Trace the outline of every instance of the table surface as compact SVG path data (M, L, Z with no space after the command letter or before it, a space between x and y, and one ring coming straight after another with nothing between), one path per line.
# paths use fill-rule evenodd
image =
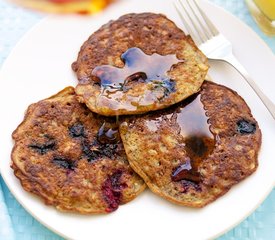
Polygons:
M47 239L58 240L62 238L49 230L34 219L31 215L27 213L15 199L10 192L0 175L0 239L7 240L11 239L30 240L42 240ZM26 10L10 4L2 0L0 0L0 67L12 49L21 37L36 23L43 17L43 15ZM270 240L275 239L275 189L274 189L260 207L239 225L224 235L216 240ZM224 8L229 11L248 25L267 43L275 54L275 37L268 37L263 34L252 19L243 0L209 0L212 2Z

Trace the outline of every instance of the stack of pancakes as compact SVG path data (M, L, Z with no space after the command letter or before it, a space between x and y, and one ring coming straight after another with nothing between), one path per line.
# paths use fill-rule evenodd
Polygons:
M224 194L234 185L254 172L259 164L257 160L261 142L261 133L258 125L245 101L234 91L226 87L205 80L208 68L207 60L191 39L170 20L161 14L143 13L124 15L117 20L109 22L91 35L81 48L77 60L71 65L79 81L76 88L68 87L49 98L30 105L23 121L12 134L15 144L11 155L12 161L11 166L24 189L43 198L46 204L53 205L59 210L83 213L103 213L115 211L119 205L131 201L143 191L147 185L151 191L168 200L185 206L202 207Z

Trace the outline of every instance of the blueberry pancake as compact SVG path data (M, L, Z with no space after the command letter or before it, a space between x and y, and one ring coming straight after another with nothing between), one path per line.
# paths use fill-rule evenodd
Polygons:
M177 104L167 109L149 113L136 117L128 116L120 123L120 133L130 165L144 180L152 191L168 200L181 205L193 207L202 207L226 193L231 187L250 175L257 169L258 163L257 157L261 144L261 132L257 122L253 117L249 108L243 99L234 91L224 86L205 81L200 92Z
M124 149L120 138L115 120L102 117L90 112L84 104L78 102L73 87L68 87L51 97L29 106L23 121L14 132L12 136L15 142L11 157L12 161L11 166L14 170L14 174L19 178L24 189L43 198L46 204L55 206L58 210L78 212L83 214L96 213L107 213L116 210L120 204L126 203L134 199L145 187L143 180L131 169L127 161Z
M183 31L176 26L176 24L161 14L147 13L139 14L128 14L121 17L115 21L111 21L92 34L82 46L77 59L72 65L73 70L76 72L79 82L76 88L76 92L80 101L86 104L90 110L105 116L138 114L167 107L180 101L197 92L203 82L208 69L207 59L195 45L190 36L186 36Z

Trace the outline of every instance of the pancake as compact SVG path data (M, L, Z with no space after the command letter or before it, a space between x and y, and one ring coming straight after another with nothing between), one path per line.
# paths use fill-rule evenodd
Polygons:
M97 213L107 213L116 210L120 204L126 203L134 199L145 187L143 180L130 168L118 131L116 121L110 118L105 118L90 112L84 104L78 103L73 87L68 87L51 97L29 106L23 121L12 134L15 144L11 155L12 161L11 167L25 190L33 193L44 199L46 204L55 206L58 210L75 212L84 214Z
M203 54L195 45L190 36L186 36L182 30L177 27L174 23L162 14L146 13L139 14L128 14L121 17L115 21L111 21L92 34L82 46L77 59L72 65L73 70L76 72L79 82L76 88L76 92L80 101L86 104L90 110L99 114L107 116L140 114L146 112L165 108L178 102L197 92L203 82L208 69L207 59Z
M227 192L231 187L256 171L258 164L258 155L261 144L261 132L257 122L253 117L249 108L243 99L234 91L224 86L205 81L200 92L170 108L163 110L149 113L135 117L127 117L120 123L120 132L130 165L144 180L152 191L158 195L172 202L189 207L202 207L213 201Z

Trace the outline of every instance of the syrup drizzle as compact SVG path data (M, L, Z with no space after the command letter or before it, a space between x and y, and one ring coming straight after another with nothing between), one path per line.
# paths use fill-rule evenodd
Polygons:
M119 135L117 127L116 129L107 126L105 122L104 122L98 131L97 136L98 141L103 144L116 143L118 142L119 138L118 133Z
M171 70L172 66L182 61L177 58L175 54L172 54L163 56L155 53L151 55L146 54L140 49L135 47L129 49L120 56L125 65L121 68L108 65L104 65L96 67L91 74L99 79L101 87L101 93L96 104L99 106L107 106L114 110L125 109L130 111L134 111L140 106L147 106L153 104L157 101L159 101L166 97L171 93L175 91L175 83L166 73ZM139 90L139 94L124 94L129 91L129 90L137 88ZM145 87L145 85L150 85L150 87ZM141 87L137 85L144 85Z
M186 138L190 138L192 136L205 137L209 138L213 138L213 135L210 130L210 126L208 118L205 111L204 106L201 100L201 94L194 94L196 95L192 96L185 101L183 106L181 107L179 112L177 114L177 123L179 124L181 131L181 135Z
M173 181L187 180L196 183L200 182L200 176L198 169L202 161L213 151L215 144L215 140L214 136L210 130L210 124L203 104L201 100L201 94L195 94L187 99L179 105L173 108L169 111L164 112L162 111L153 118L145 121L145 125L150 132L165 131L164 129L169 125L175 129L181 137L184 144L184 150L186 153L185 161L174 169L171 176Z
M176 181L183 180L183 179L197 183L200 181L200 175L198 171L199 166L203 159L212 153L215 145L215 140L214 136L210 130L209 120L206 114L201 98L201 94L197 94L187 100L185 106L181 108L179 113L177 113L177 122L180 127L180 133L184 138L185 146L185 150L188 156L185 163L178 166L172 174L172 180Z

